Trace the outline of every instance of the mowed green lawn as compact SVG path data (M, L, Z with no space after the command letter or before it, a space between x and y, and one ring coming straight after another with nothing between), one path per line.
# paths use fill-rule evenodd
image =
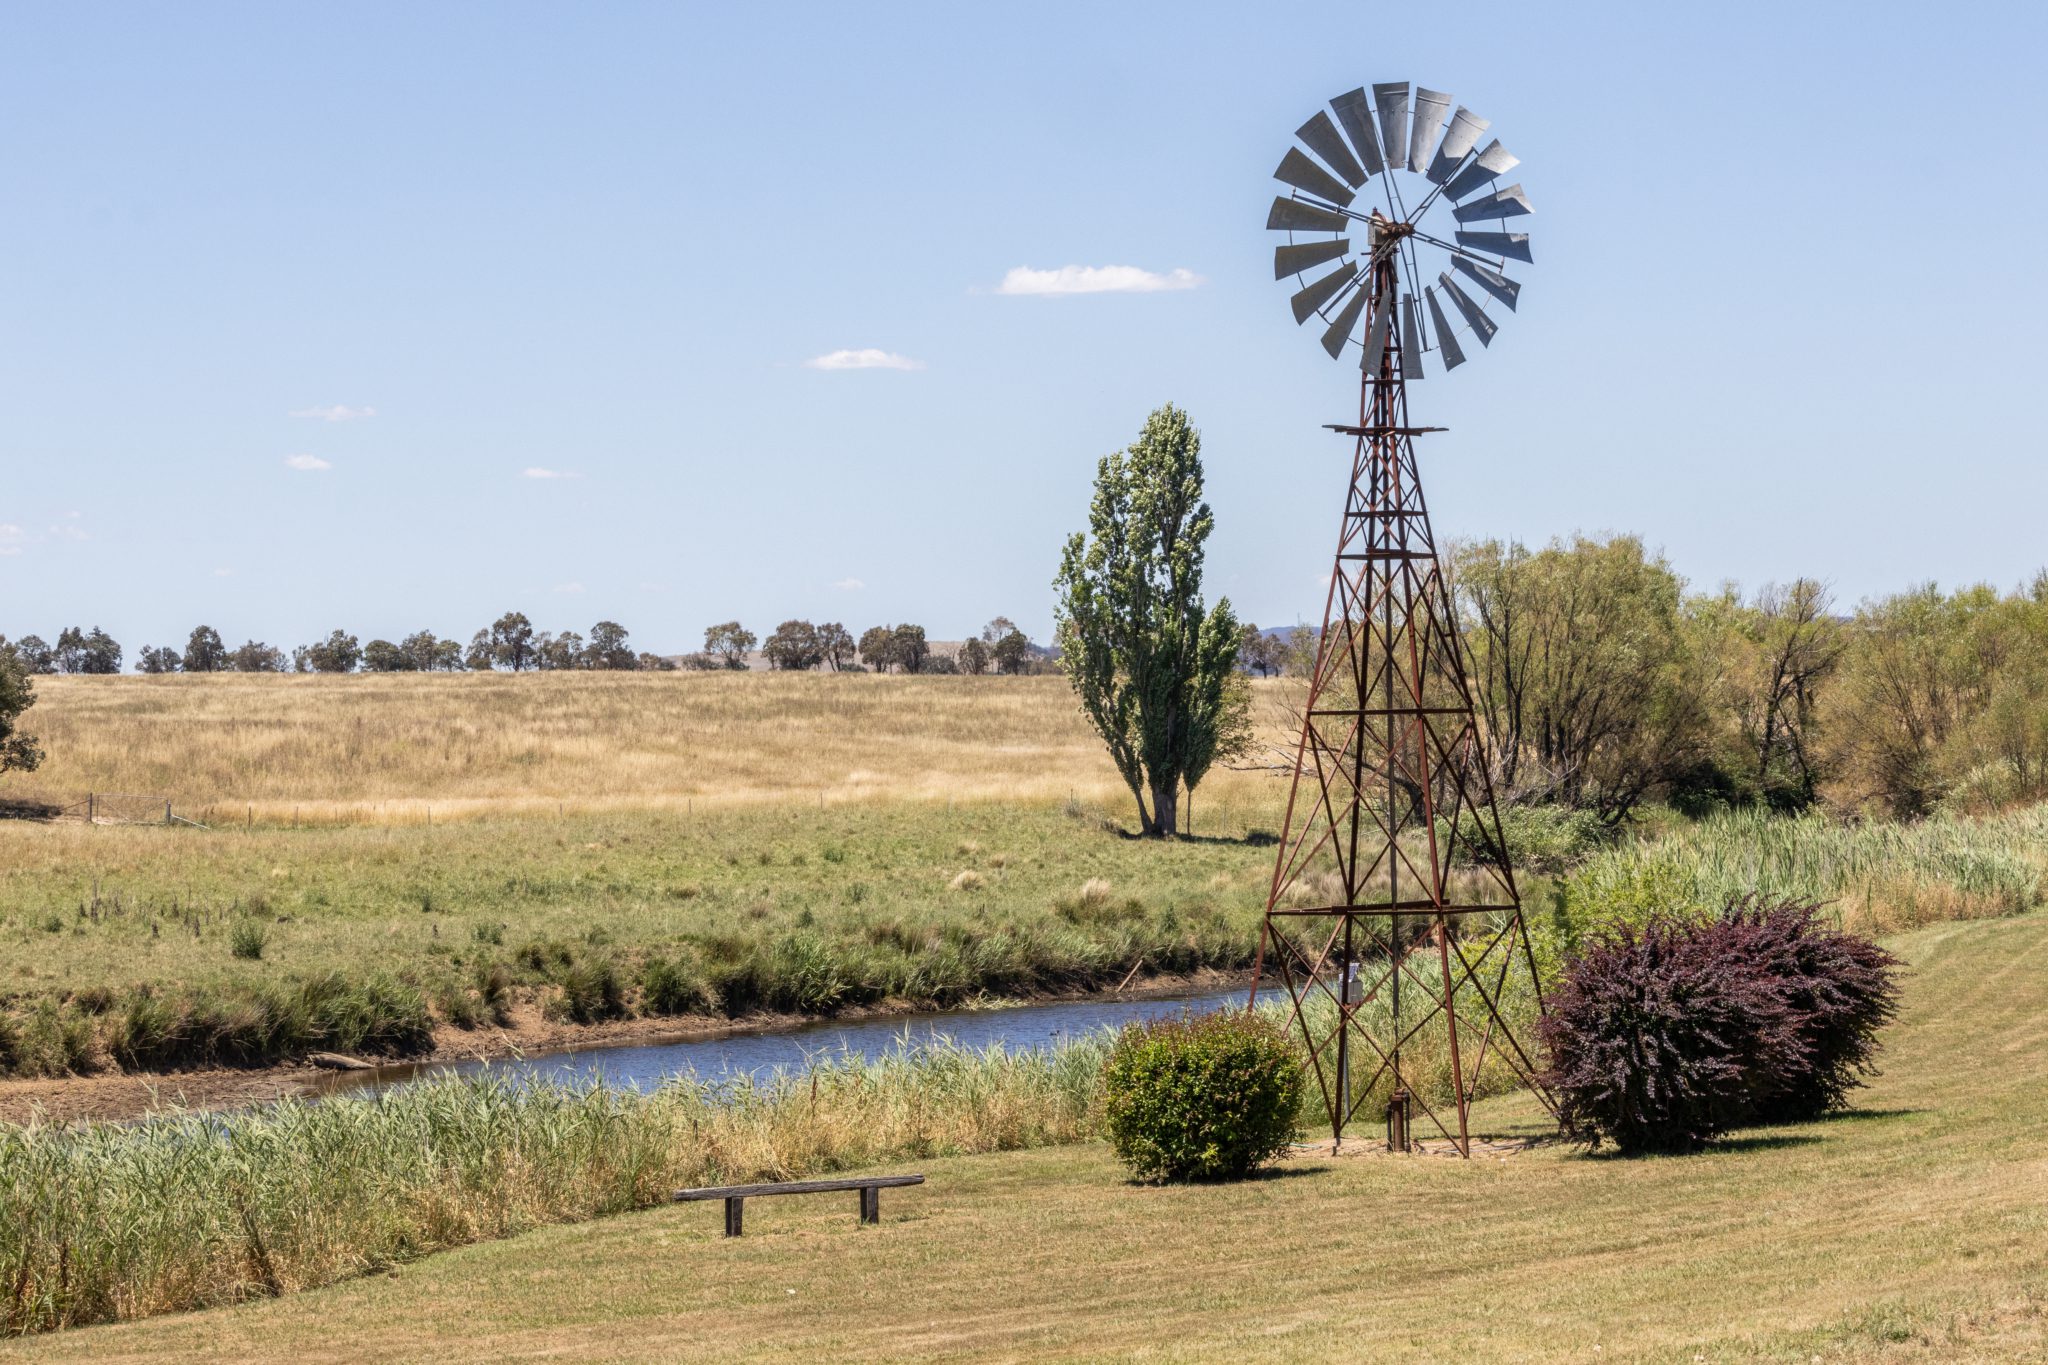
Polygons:
M1912 964L1907 1013L1892 1033L1886 1071L1849 1115L1815 1125L1752 1132L1695 1158L1595 1159L1554 1148L1471 1164L1436 1158L1307 1159L1263 1181L1199 1189L1128 1185L1103 1145L917 1163L931 1183L883 1195L884 1227L856 1229L851 1195L752 1202L744 1239L722 1241L717 1205L690 1205L549 1231L432 1258L394 1275L239 1308L73 1332L15 1344L23 1357L58 1359L659 1359L945 1357L1110 1357L1359 1360L2048 1359L2048 915L1927 928L1895 942ZM1527 1100L1508 1100L1485 1116L1495 1129L1530 1124Z

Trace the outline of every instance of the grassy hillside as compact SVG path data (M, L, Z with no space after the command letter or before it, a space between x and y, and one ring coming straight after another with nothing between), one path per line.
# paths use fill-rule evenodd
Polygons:
M1544 1148L1493 1161L1311 1158L1252 1184L1173 1189L1130 1186L1099 1143L1003 1155L886 1162L927 1172L928 1186L885 1195L883 1228L857 1231L848 1199L757 1201L742 1241L720 1240L715 1205L667 1208L466 1249L334 1288L230 1309L42 1337L13 1347L21 1359L405 1358L810 1359L1157 1356L1179 1360L1407 1357L1426 1360L2026 1360L2048 1355L2048 961L2048 915L1924 929L1893 942L1911 964L1905 1014L1891 1032L1884 1072L1852 1113L1819 1124L1746 1133L1696 1157L1619 1160ZM1532 1118L1525 1100L1481 1106L1493 1128Z
M435 1027L535 1026L537 1010L580 1023L634 1014L826 1012L846 1006L951 1004L977 997L1115 985L1129 975L1244 966L1254 946L1287 784L1267 775L1218 773L1193 803L1195 838L1166 844L1123 838L1129 801L1059 680L755 674L51 678L33 718L53 758L31 783L7 779L0 794L70 797L89 789L160 793L210 828L0 821L0 1076L264 1061L318 1048L417 1055ZM1840 900L1855 922L1879 931L1944 918L2017 912L2039 903L2048 866L2048 809L1990 819L1848 829L1817 820L1724 819L1600 853L1555 891L1531 880L1533 921L1577 925L1759 887ZM1509 844L1549 869L1584 853L1573 828L1519 813ZM1270 734L1281 721L1279 692L1261 689Z

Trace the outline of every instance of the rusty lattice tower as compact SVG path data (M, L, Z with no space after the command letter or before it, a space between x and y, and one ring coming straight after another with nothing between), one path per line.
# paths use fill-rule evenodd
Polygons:
M1506 256L1529 259L1525 235L1456 231L1456 245L1422 231L1423 214L1441 199L1459 223L1528 212L1520 187L1496 192L1491 179L1515 161L1495 143L1473 152L1485 123L1461 108L1444 131L1445 96L1419 89L1410 134L1407 84L1373 87L1380 127L1375 135L1362 89L1331 103L1350 138L1348 147L1322 112L1298 133L1335 175L1292 148L1277 174L1297 191L1276 201L1268 226L1289 231L1275 274L1337 258L1338 269L1295 295L1297 320L1316 314L1330 322L1325 348L1344 356L1363 320L1359 422L1331 428L1355 441L1352 468L1260 945L1253 990L1277 983L1289 996L1288 1026L1304 1038L1336 1141L1357 1121L1385 1122L1389 1143L1401 1151L1433 1129L1469 1156L1473 1098L1520 1082L1545 1095L1523 1033L1541 1008L1533 957L1471 696L1449 585L1437 552L1415 456L1415 438L1440 429L1410 425L1407 387L1432 349L1447 368L1465 359L1439 299L1448 300L1483 344L1496 325L1446 272L1416 300L1418 246L1431 243L1449 253L1451 267L1511 308L1519 287L1497 271ZM1363 185L1369 168L1386 186L1388 213L1354 211L1346 184ZM1416 209L1405 208L1392 171L1401 167L1428 176ZM1296 233L1362 234L1367 248L1352 262L1349 240L1296 242Z

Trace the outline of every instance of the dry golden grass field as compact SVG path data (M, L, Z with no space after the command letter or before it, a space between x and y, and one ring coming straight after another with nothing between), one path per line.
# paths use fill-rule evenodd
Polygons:
M38 703L24 721L50 754L41 770L0 783L0 796L71 801L93 790L156 796L206 823L264 823L422 823L480 815L682 809L746 803L948 802L1058 803L1073 795L1120 809L1130 799L1060 677L919 677L818 673L512 673L38 678ZM1198 806L1273 802L1280 784L1270 778L1218 771L1199 791ZM1258 688L1270 733L1284 727L1275 683Z

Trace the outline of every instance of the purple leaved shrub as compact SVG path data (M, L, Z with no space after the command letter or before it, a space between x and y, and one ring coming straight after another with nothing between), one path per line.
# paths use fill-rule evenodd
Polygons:
M1745 1124L1807 1121L1843 1105L1849 1093L1873 1073L1880 1029L1897 1014L1897 960L1872 942L1827 926L1817 905L1798 901L1768 902L1754 896L1733 900L1717 918L1660 917L1639 928L1621 925L1593 938L1569 962L1538 1031L1550 1057L1545 1082L1557 1101L1565 1134L1594 1145L1606 1140L1624 1152L1676 1152L1696 1149L1717 1135Z

